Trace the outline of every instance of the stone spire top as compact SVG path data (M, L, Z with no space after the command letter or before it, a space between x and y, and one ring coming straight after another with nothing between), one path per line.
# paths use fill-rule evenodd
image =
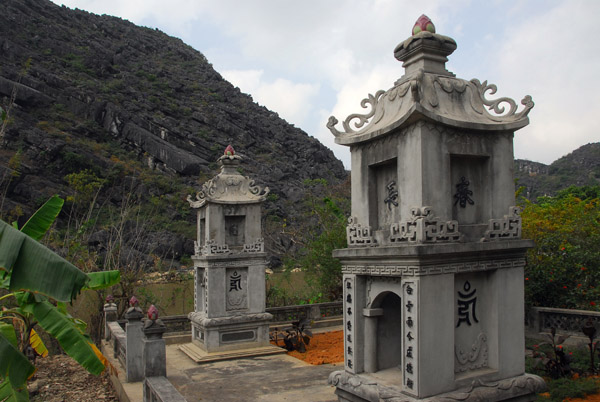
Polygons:
M411 36L399 44L394 51L395 58L402 62L406 72L388 91L380 90L370 95L360 103L368 112L351 114L342 122L343 132L335 127L339 122L334 116L330 116L327 126L335 137L336 143L348 146L369 141L413 123L418 120L427 120L462 129L473 129L500 132L520 129L529 123L527 115L534 104L530 96L526 96L521 100L522 108L512 99L505 97L490 99L486 96L496 94L496 85L474 79L468 81L457 77L445 68L448 57L458 47L452 38L436 33L435 27L427 16L422 15L414 25Z
M240 166L243 159L240 155L237 155L232 145L228 145L223 154L217 161L221 167L221 171L218 175L204 183L201 189L196 195L195 200L189 195L187 200L193 208L198 208L204 205L207 201L216 203L229 204L241 204L263 202L270 190L267 186L263 189L256 185L254 180L240 174Z

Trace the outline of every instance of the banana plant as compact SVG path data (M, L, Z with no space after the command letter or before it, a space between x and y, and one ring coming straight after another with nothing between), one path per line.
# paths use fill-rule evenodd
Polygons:
M27 380L33 375L35 368L26 355L27 350L32 347L32 340L38 341L36 350L42 350L46 348L39 345L39 338L32 337L34 325L38 325L57 340L65 352L92 374L99 374L104 370L106 361L85 332L85 324L69 315L66 310L65 302L71 302L82 290L107 288L120 281L120 271L105 271L90 273L85 273L37 241L43 237L58 215L64 202L57 195L48 200L20 229L15 222L12 226L0 220L0 358L0 402L13 402L28 401Z

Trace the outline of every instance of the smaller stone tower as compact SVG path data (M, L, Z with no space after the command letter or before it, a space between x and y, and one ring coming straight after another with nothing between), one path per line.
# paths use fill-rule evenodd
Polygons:
M197 238L194 257L195 283L194 312L188 314L192 324L192 342L206 353L219 352L265 346L269 346L269 325L272 315L265 312L265 279L266 257L261 228L261 205L269 191L268 186L263 190L248 177L244 177L240 172L241 156L235 154L234 148L230 144L218 161L222 170L217 176L203 184L195 199L187 197L191 207L197 210Z

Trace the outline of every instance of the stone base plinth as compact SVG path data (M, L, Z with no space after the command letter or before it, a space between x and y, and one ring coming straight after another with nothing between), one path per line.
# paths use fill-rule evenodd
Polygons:
M192 326L192 342L205 352L210 353L229 351L269 346L269 323L272 319L272 315L268 313L249 313L224 317L208 318L203 313L190 313L189 316Z
M391 383L366 373L358 375L348 373L344 371L336 371L330 374L328 383L337 387L335 393L338 397L338 402L375 402L386 400L397 402L415 402L484 401L506 401L521 402L532 401L536 399L536 394L546 390L546 384L539 376L527 374L492 382L484 382L480 380L476 380L469 386L445 393L424 398L416 398L403 393L399 385Z

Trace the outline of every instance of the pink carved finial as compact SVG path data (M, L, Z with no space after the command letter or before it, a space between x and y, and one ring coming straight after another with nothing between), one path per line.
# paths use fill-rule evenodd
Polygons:
M136 307L139 303L138 299L134 296L133 295L129 301L130 306L132 307Z
M226 148L224 152L224 155L231 156L235 155L235 151L231 144L229 144Z
M431 33L435 33L435 27L430 18L423 14L418 19L413 27L412 32L413 36L421 32L426 31L430 32Z
M155 321L158 317L158 309L153 305L151 305L148 310L147 314L149 319Z
M109 294L108 296L107 294L105 301L106 299L106 303L111 303L115 300L114 299L113 295Z

